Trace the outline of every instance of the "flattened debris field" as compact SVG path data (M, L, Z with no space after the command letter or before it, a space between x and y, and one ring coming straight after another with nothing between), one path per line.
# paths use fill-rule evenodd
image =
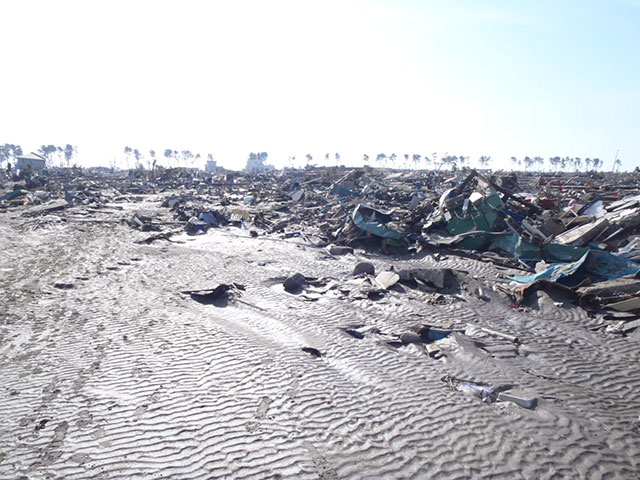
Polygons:
M477 172L441 173L329 168L248 176L171 172L154 179L70 172L51 175L29 185L7 184L0 194L1 275L0 376L0 478L32 479L393 478L464 479L638 478L640 462L640 182L629 177L502 175Z

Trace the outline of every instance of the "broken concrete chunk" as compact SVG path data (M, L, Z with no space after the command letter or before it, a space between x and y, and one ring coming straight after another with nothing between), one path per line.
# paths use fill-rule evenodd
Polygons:
M390 288L398 282L400 278L398 274L394 272L390 271L384 271L377 275L374 280L377 286L386 290Z

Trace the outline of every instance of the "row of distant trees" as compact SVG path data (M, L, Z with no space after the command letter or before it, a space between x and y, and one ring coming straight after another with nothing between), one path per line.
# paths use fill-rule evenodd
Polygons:
M16 157L22 155L23 153L22 149L20 145L8 144L0 145L0 163L16 161L15 160Z
M388 155L384 153L378 153L374 158L364 153L363 158L365 165L393 168L449 170L471 166L470 156L445 154L441 156L435 152L430 155L412 154L404 154L400 156L394 153ZM588 171L597 171L603 168L603 161L598 158L563 157L557 156L545 159L539 156L527 157L522 158L511 157L511 169L544 170L546 164L554 171L564 171L572 169L579 171L584 169ZM170 166L192 166L202 158L200 153L194 154L188 150L179 151L170 149L164 149L164 157ZM144 156L140 150L126 146L124 150L128 168L143 168L142 160ZM493 160L491 156L482 155L477 160L477 165L483 168L493 168ZM258 160L265 162L268 156L268 152L251 152L248 157L249 161ZM330 164L333 158L337 165L341 160L341 153L326 153L323 160L326 165ZM155 150L148 150L147 163L150 169L156 164L157 156ZM306 154L303 161L306 166L314 165L314 159L312 154ZM290 167L298 166L296 156L289 156L288 161ZM621 159L616 159L613 168L619 170L621 163ZM213 160L213 154L207 154L207 160Z
M256 152L258 153L251 152L249 155L248 160L251 161L256 161L264 162L266 161L268 157L268 153L266 152Z
M406 154L402 155L379 153L374 157L364 154L362 159L366 165L392 168L450 170L470 166L470 157L463 155L451 155L447 153L441 156L435 152L430 155L414 154ZM603 162L600 158L563 157L557 156L546 158L538 156L526 156L522 158L511 157L511 167L515 170L523 168L527 171L544 170L546 165L552 171L582 170L595 171L602 170ZM45 158L49 166L65 166L70 167L77 154L77 147L67 143L64 147L53 145L43 145L36 151ZM124 153L127 168L144 168L144 162L150 170L155 167L158 157L155 150L149 150L146 155L139 149L125 146ZM189 150L164 149L163 156L169 166L192 166L203 157L200 153L193 153ZM0 146L0 163L15 161L16 157L24 154L21 146L7 143ZM480 156L476 164L482 168L493 168L492 156ZM341 160L341 153L325 153L324 162L327 166L334 160L337 165ZM268 156L267 152L250 152L249 159L258 159L264 162ZM304 164L308 166L315 164L312 154L305 154ZM295 156L289 156L289 167L299 166ZM613 165L613 170L619 171L622 163L617 157ZM209 153L206 160L213 160L213 154Z
M144 155L139 149L126 146L124 150L125 159L127 164L127 168L135 168L140 169L144 168L143 163L145 159L149 169L153 169L157 163L158 157L155 150L149 150L148 155ZM187 165L193 167L195 163L203 157L200 153L193 153L189 150L184 150L180 151L171 149L165 149L163 155L168 166L173 167L183 166ZM209 153L207 156L207 160L213 161L213 154Z
M72 161L77 154L77 147L67 143L64 147L52 145L42 145L37 151L37 153L46 158L48 166L55 166L53 165L71 167Z
M404 154L400 156L394 153L388 155L384 153L378 153L374 158L365 153L363 157L364 165L394 168L417 169L443 169L448 170L467 167L471 164L470 157L463 155L451 155L447 153L441 156L436 151L430 155L412 154ZM530 157L526 156L523 158L511 157L512 169L539 170L544 170L546 162L552 171L564 171L572 169L579 171L584 169L588 171L597 171L603 167L603 161L598 158L563 157L557 156L546 159L539 156ZM483 168L493 168L493 157L484 155L477 158L477 165ZM338 163L341 157L339 153L331 154L326 152L324 159L326 164L330 164L332 156ZM305 156L307 166L313 164L313 157L310 153ZM621 163L621 159L616 159L613 168L619 170ZM296 157L292 156L288 160L292 167L296 162Z
M572 168L576 171L580 171L584 166L587 171L594 170L596 171L602 168L603 164L602 160L598 158L593 158L569 157L567 156L563 157L555 156L547 159L547 162L554 171L564 171ZM536 169L542 169L545 163L545 159L539 156L533 157L525 156L522 160L515 157L511 157L512 168L520 168L524 166L525 170ZM621 164L621 160L617 158L614 163L614 168L619 170Z

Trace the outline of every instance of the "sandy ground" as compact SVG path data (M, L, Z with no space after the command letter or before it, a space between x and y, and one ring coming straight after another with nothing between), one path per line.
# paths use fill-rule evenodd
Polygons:
M364 281L350 276L356 262L369 259L378 268L447 267L465 271L464 278L495 283L500 272L494 265L450 256L439 261L426 254L416 258L368 257L363 251L337 258L293 239L253 238L238 228L212 230L205 236L141 245L134 241L149 236L120 222L135 210L169 216L152 197L143 202L94 211L75 206L61 214L69 220L37 228L16 209L0 215L0 319L0 479L30 479L395 478L462 479L640 478L640 336L619 337L596 329L600 321L573 307L559 308L542 293L527 313L511 308L506 297L484 286L491 301L482 301L464 286L458 294L441 297L404 287L377 301L356 297ZM422 323L462 329L472 323L517 335L523 344L519 347L497 336L457 334L439 342L445 357L432 359L415 345L391 347L385 341ZM531 411L510 403L489 404L450 387L447 378L499 387L512 385L538 398L538 407ZM232 282L247 286L239 301L217 306L201 304L178 292ZM281 279L295 272L332 279L337 288L317 287L298 295L283 291ZM375 327L360 340L343 332L347 326ZM300 350L311 346L324 354L319 359Z

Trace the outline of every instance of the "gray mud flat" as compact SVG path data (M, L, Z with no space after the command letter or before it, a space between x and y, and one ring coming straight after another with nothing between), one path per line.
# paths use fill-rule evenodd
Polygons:
M558 308L545 296L526 313L510 307L507 298L491 291L490 283L500 281L493 265L450 256L438 262L430 256L400 258L367 256L362 252L336 257L289 239L252 238L240 228L212 229L205 235L143 245L135 243L146 235L118 222L130 213L98 213L77 219L69 208L67 221L35 229L18 229L25 219L11 212L0 214L0 479L46 479L381 478L467 479L640 478L640 355L638 335L616 336L594 328L598 323L578 308ZM433 301L437 296L405 287L389 289L379 301L351 295L363 283L350 275L358 261L371 261L379 271L393 264L397 269L449 267L489 284L490 301L481 300L465 287L456 295ZM415 344L392 346L386 341L418 323L464 329L470 324L518 336L521 346L492 335L453 335L437 343L445 356L433 359ZM450 387L452 381L497 387L512 386L537 398L536 409L524 409L510 402L488 403ZM180 290L212 288L221 283L245 285L240 297L225 304L208 305L196 302ZM298 294L284 291L279 280L295 273L334 280L336 288L312 287ZM345 328L365 332L360 339L345 332Z

